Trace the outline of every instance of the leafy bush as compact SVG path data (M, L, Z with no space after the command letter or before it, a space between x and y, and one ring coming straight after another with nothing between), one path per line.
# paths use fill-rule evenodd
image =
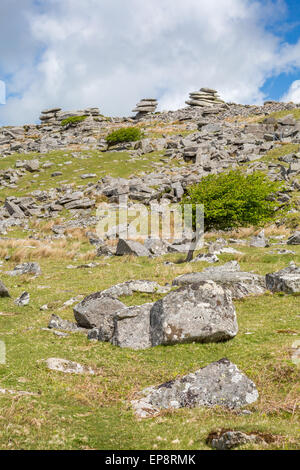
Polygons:
M83 121L88 117L86 116L72 116L74 117L70 117L61 121L61 126L71 125L73 124L77 124Z
M231 172L214 175L209 175L203 178L199 184L189 187L187 195L183 198L183 204L192 203L195 210L195 204L204 204L205 229L209 229L213 228L222 230L235 227L253 225L257 226L262 225L273 218L275 209L279 206L275 192L279 190L282 185L282 182L272 182L267 176L260 172L256 172L247 176L240 171L229 171Z
M131 142L140 140L142 138L142 134L140 129L135 127L127 127L129 128L124 128L116 130L109 134L106 138L108 145L113 145L124 142Z

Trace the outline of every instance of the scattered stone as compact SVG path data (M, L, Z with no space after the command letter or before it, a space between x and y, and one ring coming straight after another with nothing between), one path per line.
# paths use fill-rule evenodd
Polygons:
M32 274L36 276L40 275L41 273L41 269L38 263L32 262L28 262L30 263L23 263L18 265L11 271L5 273L11 276L17 276L27 274Z
M264 248L268 246L268 242L265 237L265 233L263 229L258 235L253 237L250 243L250 246L253 247L260 248Z
M191 262L205 262L212 263L210 264L216 263L220 261L216 254L211 254L207 253L209 254L200 254L194 258Z
M29 304L30 298L30 294L28 292L24 292L15 300L15 304L19 306L25 306Z
M266 285L269 290L273 292L284 292L290 294L296 293L300 292L300 267L296 266L295 262L291 262L289 266L277 272L266 275Z
M76 332L82 332L86 330L82 328L79 328L77 324L67 320L62 319L57 315L56 314L52 314L48 326L49 329L52 329Z
M291 236L288 240L287 244L290 245L300 245L300 231L296 231L295 233L291 235Z
M235 309L232 300L230 290L225 290L212 281L203 282L183 287L170 293L153 305L150 318L151 330L151 338L152 346L156 346L161 344L168 345L179 343L198 342L216 342L229 340L237 335L238 328Z
M137 416L141 418L146 418L151 417L159 413L161 409L175 408L176 409L185 407L190 408L205 406L207 407L220 406L231 409L237 409L249 405L257 400L259 395L255 385L251 380L238 369L236 365L224 358L186 376L165 383L157 387L151 387L147 388L140 394L142 398L132 401L132 405Z
M0 280L0 298L9 297L10 297L9 291L8 290L2 282Z
M223 431L219 432L214 432L209 435L207 439L207 444L213 448L219 450L227 450L249 443L258 443L262 442L262 438L255 434L247 434L243 432L239 431Z
M144 256L148 257L150 256L150 252L149 251L145 246L140 243L136 241L130 240L119 239L118 245L117 246L116 255L119 256L128 255L132 255L140 257Z
M35 159L34 160L26 161L24 167L25 165L25 169L30 172L35 172L39 170L39 160Z
M90 374L94 376L95 372L92 368L85 366L81 365L81 364L64 359L56 358L50 358L46 360L46 364L48 369L60 372L72 374Z

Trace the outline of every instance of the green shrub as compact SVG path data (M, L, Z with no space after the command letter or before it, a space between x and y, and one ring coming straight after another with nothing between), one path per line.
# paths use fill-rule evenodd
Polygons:
M70 117L61 121L61 126L65 126L71 124L77 124L83 121L87 118L86 114L85 116L76 116Z
M129 127L127 128L122 128L112 132L106 138L108 145L113 145L124 142L131 142L140 140L142 137L142 133L140 129L135 127Z
M235 227L252 225L257 226L263 225L272 219L275 215L278 216L278 212L274 213L275 209L279 207L275 193L282 187L282 182L273 182L262 173L258 172L248 175L243 174L241 171L229 171L231 172L214 175L209 175L203 178L199 184L189 187L187 194L184 198L182 204L192 203L195 210L195 204L204 204L205 229L211 229L213 228L222 230Z

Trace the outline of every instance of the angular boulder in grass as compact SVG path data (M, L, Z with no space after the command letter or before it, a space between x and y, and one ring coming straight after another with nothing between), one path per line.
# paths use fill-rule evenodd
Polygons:
M76 332L80 331L84 331L84 329L79 327L78 326L77 324L67 320L62 319L57 315L53 314L50 319L48 326L49 329L63 330L66 331L76 331Z
M69 360L58 358L50 358L46 360L46 364L48 369L60 372L72 374L89 374L94 375L95 371L91 368Z
M212 281L208 281L203 283L193 284L179 289L170 293L153 305L150 316L150 324L151 340L152 346L194 342L218 342L228 340L236 336L238 329L236 314L230 291L221 287Z
M41 269L39 264L34 262L30 262L28 263L22 263L14 267L13 271L10 271L5 274L7 274L11 276L17 276L27 274L32 274L36 276L40 275L41 273Z
M112 337L114 328L113 319L116 312L126 307L123 303L116 299L105 295L101 292L97 292L86 297L84 300L74 307L74 315L78 325L81 327L90 329L97 328L99 329L99 340L104 341L110 341Z
M243 432L239 431L222 431L220 432L214 432L209 435L207 439L207 443L213 448L219 450L227 450L249 443L259 443L264 440L258 435L254 434L247 434Z
M0 280L0 298L9 297L10 297L9 291L8 290L2 282Z
M30 295L29 293L25 291L15 300L15 304L19 306L25 306L29 304L30 300Z
M141 398L131 402L137 416L141 418L145 418L153 416L159 413L161 409L166 409L173 408L177 409L185 407L190 408L205 406L206 407L221 406L230 409L237 409L249 405L257 400L259 395L255 385L248 377L241 372L235 364L231 363L228 359L224 358L205 367L195 372L165 383L157 387L150 387L141 392Z
M250 242L250 246L252 247L263 248L268 246L268 242L266 238L265 237L265 233L263 229L258 235L253 237Z
M148 257L150 256L150 252L145 246L140 243L136 241L131 240L119 239L119 241L117 247L116 255L119 256L127 255L142 256Z
M175 286L186 286L199 283L200 282L211 280L225 288L230 289L233 299L239 299L251 295L260 295L264 294L266 289L264 276L257 275L257 274L240 271L240 266L236 261L232 261L220 266L205 268L202 272L191 273L182 275L174 279L173 284Z
M289 245L300 245L300 231L297 231L293 234L292 234L287 243Z
M114 320L114 332L112 340L113 344L122 348L130 348L136 350L146 349L151 347L150 328L150 313L153 303L149 303L142 305L125 308L116 314Z
M268 289L273 292L283 292L291 294L300 292L300 267L296 266L295 262L291 262L289 266L277 272L268 274L266 276L266 284Z

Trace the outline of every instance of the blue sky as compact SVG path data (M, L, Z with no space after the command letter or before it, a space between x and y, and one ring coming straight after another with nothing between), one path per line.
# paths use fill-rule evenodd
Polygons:
M125 0L20 0L0 0L0 80L5 81L7 88L7 103L0 106L0 125L15 125L37 122L41 109L56 106L72 110L98 105L104 114L112 116L130 115L136 103L143 97L159 98L160 110L184 107L189 93L203 86L215 87L225 100L250 104L260 103L268 99L300 102L300 0L184 0Z

